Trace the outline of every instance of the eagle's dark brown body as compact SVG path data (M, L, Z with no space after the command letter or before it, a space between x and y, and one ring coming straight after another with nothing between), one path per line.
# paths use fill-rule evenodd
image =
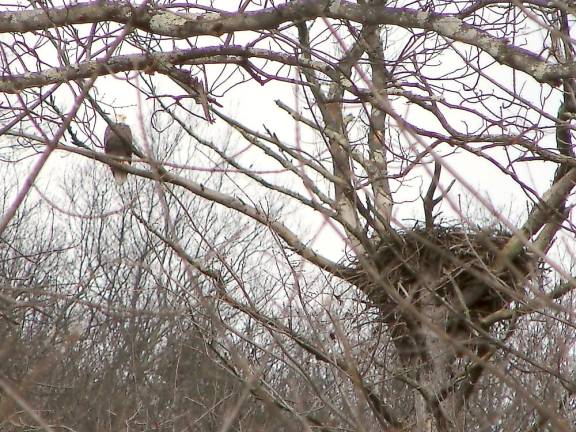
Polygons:
M132 152L131 148L132 140L132 133L130 127L123 123L116 123L112 126L114 127L108 126L104 135L104 150L107 155L124 159L118 162L130 165L131 163ZM112 173L117 183L121 184L125 182L128 174L120 168L111 166Z

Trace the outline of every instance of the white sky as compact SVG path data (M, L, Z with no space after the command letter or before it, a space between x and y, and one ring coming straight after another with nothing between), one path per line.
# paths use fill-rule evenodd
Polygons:
M289 116L275 105L275 99L280 99L294 108L297 99L290 84L270 82L264 86L251 82L235 87L218 101L224 105L224 112L256 130L264 131L261 125L265 125L286 141L295 142L296 124ZM513 222L517 222L520 216L526 212L527 200L520 187L489 163L462 152L457 156L451 156L446 162L475 189ZM122 80L111 78L99 78L96 83L101 95L105 93L107 102L133 106L125 110L136 135L140 137L150 119L150 101L141 101L145 106L140 110L136 91ZM312 216L313 212L305 209L299 218L292 216L288 225L300 225L307 228L316 248L331 259L338 259L342 256L343 244L338 234L318 215ZM409 219L422 217L421 204L417 196L425 193L428 183L425 170L420 169L413 173L413 177L424 176L423 183L417 178L395 196L397 202L404 203L395 207L395 218L410 226L414 223ZM56 201L63 178L75 171L75 164L94 163L69 155L60 154L51 158L39 181ZM527 184L542 193L549 187L554 168L551 164L531 162L517 165L518 175ZM457 182L448 197L454 205L465 207L471 203L480 206L471 192ZM226 139L226 134L221 123L213 125L201 122L202 134L215 140ZM513 77L509 68L495 65L484 71L498 77L504 86L509 86ZM268 168L266 159L258 160L257 152L248 152L240 157L245 166L253 164L255 170ZM534 103L539 104L541 86L528 80L528 86L523 89L523 96L535 98ZM447 56L436 71L442 75L450 70L457 57ZM547 103L548 113L555 113L560 102L557 97ZM414 108L405 104L394 104L398 112L414 113ZM457 216L445 202L442 207L444 217L449 218ZM468 123L471 119L460 114L460 118L451 117L455 125ZM101 138L105 126L102 121L97 121L95 134ZM442 183L447 186L452 176L444 169ZM432 121L430 116L420 112L411 116L422 116L420 122ZM302 127L303 141L312 139L306 127ZM105 172L109 168L96 164L95 169ZM215 38L208 38L205 44L214 44ZM485 90L491 85L485 82L480 84ZM553 137L549 136L550 147L554 147ZM451 95L447 93L446 98L451 99Z

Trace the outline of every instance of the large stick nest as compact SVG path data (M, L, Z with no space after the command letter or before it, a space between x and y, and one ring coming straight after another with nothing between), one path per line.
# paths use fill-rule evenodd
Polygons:
M426 297L429 304L431 294L440 303L448 302L458 309L474 317L479 318L497 310L519 297L533 262L528 252L524 250L511 261L505 259L500 252L512 235L500 229L467 230L460 226L436 226L431 229L420 227L398 233L381 241L375 253L354 264L354 276L348 279L365 292L376 306L386 311L395 305L389 290L394 290L417 306L419 299Z

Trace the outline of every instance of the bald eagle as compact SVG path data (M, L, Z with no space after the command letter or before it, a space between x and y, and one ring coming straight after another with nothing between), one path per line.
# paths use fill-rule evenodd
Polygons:
M132 149L132 133L130 127L126 124L122 122L117 122L112 125L109 125L106 130L104 136L104 149L106 154L114 157L121 158L123 159L117 161L123 164L131 165ZM121 168L111 166L112 173L116 182L120 185L126 181L128 173Z

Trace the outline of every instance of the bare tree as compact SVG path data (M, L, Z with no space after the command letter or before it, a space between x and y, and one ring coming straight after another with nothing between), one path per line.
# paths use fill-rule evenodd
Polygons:
M116 357L133 351L139 339L142 358L179 358L173 340L183 335L211 346L210 362L228 373L222 389L232 395L226 409L209 411L216 422L203 427L223 430L242 429L248 399L264 413L278 412L284 428L320 429L445 431L458 430L570 430L575 421L573 304L571 195L576 178L570 123L576 110L574 48L570 30L575 10L569 2L527 1L482 2L297 0L286 2L245 0L233 9L228 2L95 2L64 5L38 1L0 13L2 76L1 135L11 135L8 163L24 165L25 178L4 209L0 231L8 243L20 229L18 215L47 164L59 156L70 171L79 170L79 156L126 170L131 176L126 188L113 189L103 169L74 181L91 190L110 189L88 207L69 199L73 211L64 211L56 200L43 197L57 213L73 218L96 211L102 227L79 230L85 261L53 266L51 277L77 272L77 286L91 286L89 303L67 291L61 293L73 306L94 311L94 326L104 325L96 317L98 308L123 305L132 312L110 357L94 358L101 371L114 372ZM133 149L136 164L126 167L103 153L99 133L121 106L149 125ZM311 215L333 231L332 249L345 245L341 259L329 259L327 248L314 247L315 233L305 229ZM499 191L477 185L494 178L515 192L509 215L485 195ZM146 371L135 382L181 376L179 370L153 371L135 360L125 374ZM18 404L45 430L49 423L6 383L3 397ZM261 85L287 123L273 123L266 108L253 106ZM140 286L140 275L149 267L149 281L163 292L147 301L136 288L129 296L123 288ZM120 421L140 413L140 390L130 386ZM165 310L169 302L172 316L193 317L175 337ZM115 88L134 92L136 100L115 99L108 75L121 79ZM462 206L463 195L488 217L481 224ZM148 427L164 428L159 412L137 419ZM90 352L111 346L85 332ZM240 110L230 110L224 102L240 93ZM188 414L193 402L173 397ZM185 377L204 387L202 373ZM36 280L42 295L56 294ZM244 113L266 118L255 125ZM167 120L176 134L167 139ZM261 424L272 428L273 416Z

